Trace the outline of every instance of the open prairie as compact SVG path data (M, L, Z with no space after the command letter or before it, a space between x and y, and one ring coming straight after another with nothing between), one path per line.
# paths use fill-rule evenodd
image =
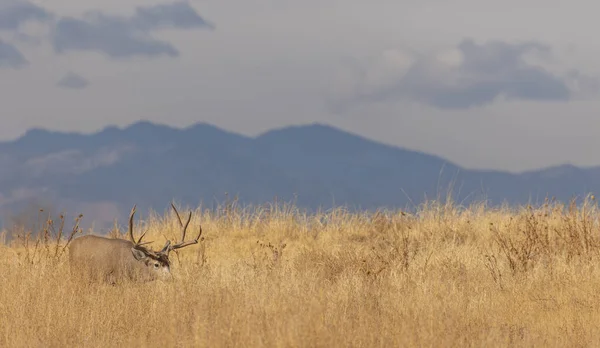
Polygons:
M62 249L69 233L64 233L57 248L55 230L42 228L38 239L13 238L0 247L0 347L301 347L466 347L595 346L600 340L600 211L593 196L577 204L551 202L536 208L527 207L492 209L479 205L461 208L452 204L426 203L414 214L395 211L355 214L340 209L320 214L306 215L289 206L244 209L233 206L213 212L196 209L187 234L194 236L202 223L204 241L171 254L173 280L112 285L89 284L70 278L67 251ZM167 239L178 240L180 227L174 214L168 212L145 214L135 232L148 231L145 238L155 250ZM74 219L67 218L66 231ZM127 228L119 228L123 239Z

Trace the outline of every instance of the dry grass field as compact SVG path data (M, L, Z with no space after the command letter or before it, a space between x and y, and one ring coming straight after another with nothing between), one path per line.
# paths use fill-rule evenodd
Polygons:
M342 209L308 216L286 206L256 209L227 208L213 213L196 209L188 234L194 234L201 222L205 240L172 255L174 280L137 284L89 285L70 278L67 255L62 253L65 235L56 249L53 230L36 240L15 239L0 247L0 347L409 347L575 347L600 346L600 211L593 196L577 204L551 202L535 209L530 207L493 209L480 205L462 208L451 204L426 203L415 215L393 210L352 215ZM152 248L161 248L166 238L179 239L176 216L167 210L161 214L145 214L136 231L149 230L144 240L153 240ZM69 217L65 231L74 222Z

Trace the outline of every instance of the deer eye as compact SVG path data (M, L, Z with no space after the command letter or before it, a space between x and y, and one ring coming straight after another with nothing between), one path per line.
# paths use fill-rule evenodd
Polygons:
M159 264L157 263L155 263L154 266L155 268L159 268Z

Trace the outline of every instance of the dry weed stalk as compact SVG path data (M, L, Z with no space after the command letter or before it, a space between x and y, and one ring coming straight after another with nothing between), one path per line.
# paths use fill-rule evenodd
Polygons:
M576 199L571 200L567 213L560 215L561 223L552 229L556 234L558 238L557 243L563 248L567 258L570 261L577 257L583 257L591 259L598 256L600 251L600 245L598 219L598 208L594 197L592 195L583 202L580 209L577 208Z
M254 248L251 252L253 263L250 265L253 269L258 270L260 269L260 265L265 265L266 269L270 271L279 266L281 263L283 251L287 245L286 243L282 242L277 246L269 242L262 242L257 239L256 243L262 252L257 252Z
M497 251L488 251L484 256L484 263L494 281L502 287L502 280L503 272L499 260L504 260L512 276L526 275L533 269L541 264L545 267L552 267L554 260L564 258L567 263L584 260L591 261L597 259L600 254L600 243L597 205L593 196L588 196L578 208L576 199L572 199L566 209L562 203L546 201L540 208L535 209L529 205L522 211L514 216L510 216L505 222L498 224L490 222L489 227L492 234L493 249Z
M58 218L60 222L57 232L54 221L49 215L45 220L41 226L39 231L32 238L32 230L26 230L24 226L15 228L15 233L19 244L24 247L25 251L24 258L25 262L33 265L45 259L54 262L59 261L65 253L68 246L76 234L83 232L79 226L83 214L78 215L74 220L74 224L68 236L66 241L63 241L65 235L64 231L65 223L65 214L61 213ZM35 240L34 247L30 246L33 240ZM39 213L45 212L40 208Z

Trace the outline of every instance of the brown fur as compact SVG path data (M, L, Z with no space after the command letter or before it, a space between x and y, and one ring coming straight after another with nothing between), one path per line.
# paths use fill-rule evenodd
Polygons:
M73 240L69 248L69 259L71 274L75 276L88 276L93 280L99 280L113 283L125 279L136 281L150 281L160 278L168 278L170 271L168 256L162 254L158 255L142 246L136 246L131 241L122 239L114 239L91 235L86 235Z

